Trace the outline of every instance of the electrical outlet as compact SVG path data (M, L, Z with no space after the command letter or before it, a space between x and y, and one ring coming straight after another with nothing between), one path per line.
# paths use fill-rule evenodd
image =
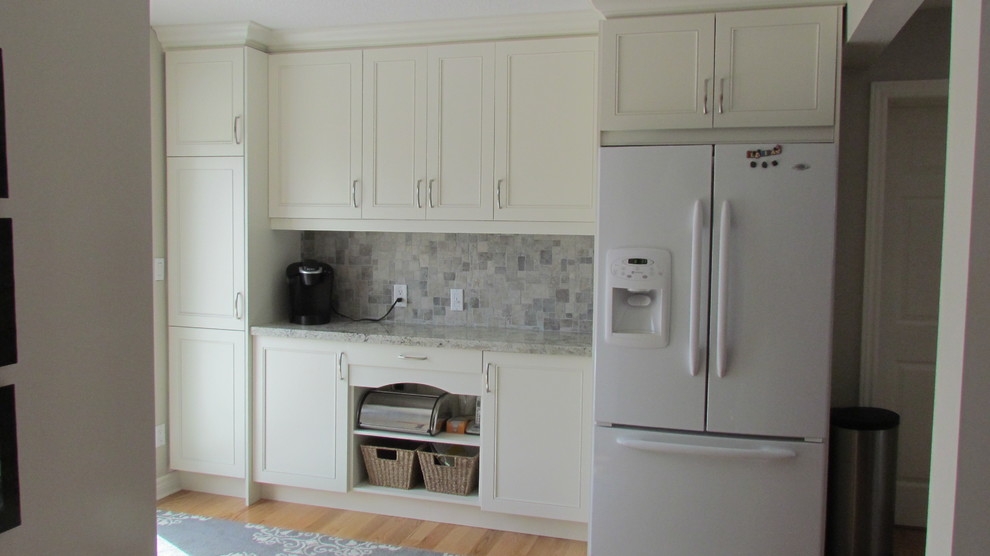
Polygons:
M392 301L394 302L401 297L402 301L395 303L395 307L406 307L408 301L407 286L403 284L393 284L393 292Z
M463 289L450 289L450 309L453 311L464 311L463 302Z
M165 446L166 442L166 424L160 424L155 427L155 448Z

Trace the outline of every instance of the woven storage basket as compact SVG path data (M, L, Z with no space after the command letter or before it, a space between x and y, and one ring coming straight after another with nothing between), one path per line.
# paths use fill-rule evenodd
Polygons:
M442 455L420 449L417 453L422 471L426 490L442 493L460 495L468 495L476 489L478 482L478 472L479 456Z
M361 446L361 450L368 476L371 485L405 489L411 489L419 483L420 475L419 463L415 451L423 447L408 449L386 445L367 444Z

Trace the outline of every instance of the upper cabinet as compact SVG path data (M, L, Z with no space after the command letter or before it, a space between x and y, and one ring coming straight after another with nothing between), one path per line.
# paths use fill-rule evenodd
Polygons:
M496 49L495 140L496 220L519 221L594 221L596 170L598 141L595 115L597 104L596 88L597 40L591 37L545 40L510 41L498 43Z
M602 51L601 128L605 130L800 127L834 126L838 33L841 11L835 6L780 9L612 19L604 21L601 36Z
M366 49L362 51L288 53L270 56L270 211L274 227L297 229L344 229L402 231L519 232L514 223L525 223L529 233L593 233L597 148L597 38L583 37Z
M244 154L245 120L244 47L196 50L170 51L166 56L166 156L240 156Z
M269 216L274 217L319 218L360 218L359 197L362 148L362 55L360 51L285 53L269 56Z

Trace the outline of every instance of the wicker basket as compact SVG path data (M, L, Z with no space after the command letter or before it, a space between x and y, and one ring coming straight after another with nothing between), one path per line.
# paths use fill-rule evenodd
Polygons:
M361 450L368 476L368 480L371 485L403 489L410 489L418 484L421 476L416 452L421 446L409 449L400 447L396 444L380 443L362 445Z
M467 495L477 489L479 456L453 455L443 455L424 450L417 451L426 489L430 491L448 494Z

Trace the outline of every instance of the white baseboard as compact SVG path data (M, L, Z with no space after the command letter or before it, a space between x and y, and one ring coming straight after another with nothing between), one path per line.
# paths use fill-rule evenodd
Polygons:
M157 478L156 483L156 491L157 499L160 500L181 490L180 482L178 473L173 471Z

